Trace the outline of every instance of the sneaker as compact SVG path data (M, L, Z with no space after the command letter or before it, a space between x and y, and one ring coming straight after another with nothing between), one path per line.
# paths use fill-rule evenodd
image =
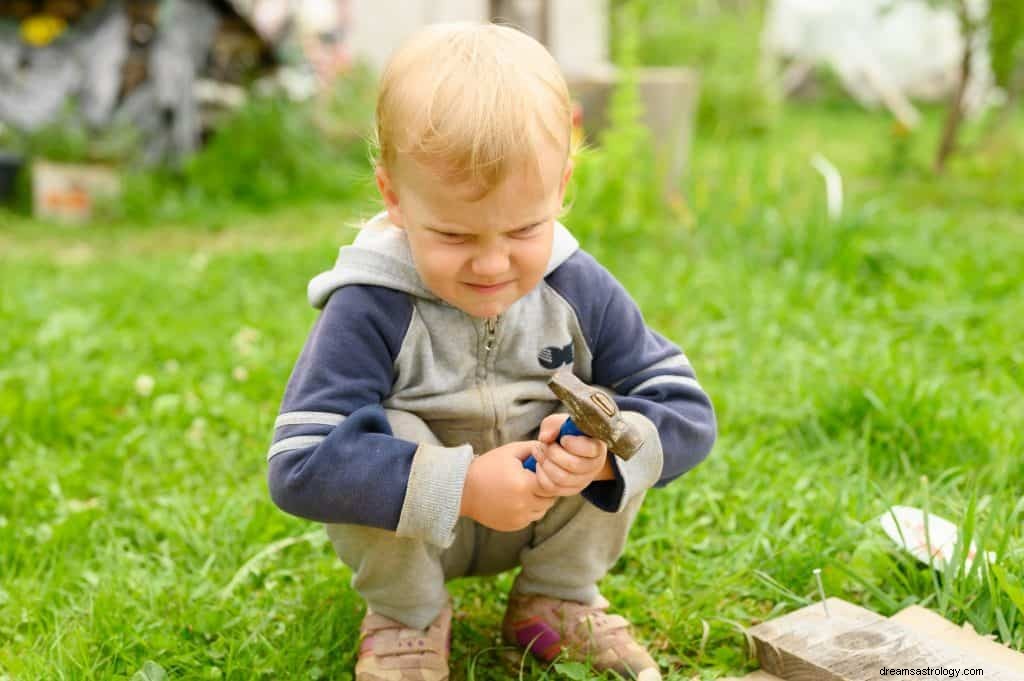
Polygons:
M637 681L660 681L662 677L657 664L645 649L631 637L629 622L621 616L607 614L608 602L601 597L597 604L589 605L537 595L511 596L502 627L505 640L526 649L539 659L549 663L560 655L571 660L590 663L593 669L601 671L610 670Z
M434 622L425 629L410 628L399 622L379 614L368 611L360 627L361 641L355 672L355 681L449 681L448 661L450 649L452 609L447 604Z

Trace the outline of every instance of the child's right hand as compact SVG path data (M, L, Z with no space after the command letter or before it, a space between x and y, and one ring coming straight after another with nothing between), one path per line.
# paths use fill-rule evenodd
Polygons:
M537 456L544 445L538 441L516 441L491 450L474 459L470 464L463 491L460 513L491 529L507 532L519 530L543 517L559 497L544 494L539 486L536 475L523 467L523 463L530 455Z

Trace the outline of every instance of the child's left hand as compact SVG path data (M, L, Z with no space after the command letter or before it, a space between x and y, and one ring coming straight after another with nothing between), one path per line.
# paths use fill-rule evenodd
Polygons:
M555 442L562 424L569 417L565 414L553 414L544 419L541 425L538 439L545 444L544 450L536 455L538 484L544 492L558 496L573 496L578 494L595 480L612 479L614 474L608 461L607 445L601 440L583 436L564 436L560 444Z

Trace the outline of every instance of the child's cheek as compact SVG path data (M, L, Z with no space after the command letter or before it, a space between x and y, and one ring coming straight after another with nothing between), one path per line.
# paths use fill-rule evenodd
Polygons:
M435 279L453 284L466 266L465 259L454 249L445 249L436 251L431 261L431 265Z

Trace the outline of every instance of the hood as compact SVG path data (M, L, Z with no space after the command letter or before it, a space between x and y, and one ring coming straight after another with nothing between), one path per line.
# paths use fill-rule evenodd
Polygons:
M391 223L386 212L382 212L367 222L351 245L341 247L334 267L314 277L309 283L307 291L309 302L314 308L321 309L333 291L343 286L356 284L382 286L434 301L440 300L424 284L415 267L404 230ZM578 249L579 243L562 224L556 221L551 255L545 273L546 277Z

